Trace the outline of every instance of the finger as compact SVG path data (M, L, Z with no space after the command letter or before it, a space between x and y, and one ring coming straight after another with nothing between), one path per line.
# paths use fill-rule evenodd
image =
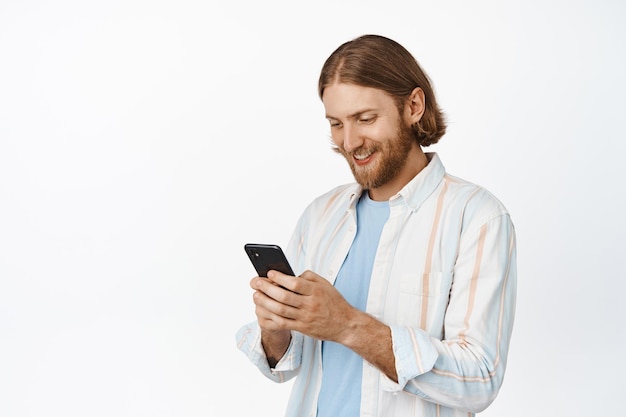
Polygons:
M259 308L257 310L257 315L258 321L262 328L264 328L267 330L291 330L295 321L292 319L286 318L279 315L275 314L270 311Z
M258 276L253 278L252 278L249 283L250 287L255 290L258 290L259 288L259 282L266 281L267 281L267 278L259 277Z
M279 272L280 271L270 270L267 275L269 280L294 293L301 295L306 295L310 293L310 286L308 280L303 280L300 276L296 277Z
M257 305L255 311L257 318L259 324L261 328L268 330L280 330L280 323L276 315L270 312L270 311L259 305Z
M303 272L299 277L306 280L315 281L322 277L313 272L309 270L307 270Z
M257 306L256 313L259 325L262 329L272 331L281 330L285 330L284 324L286 323L286 320L279 317L267 310L261 307Z
M256 291L253 296L253 299L258 311L266 318L275 320L275 316L287 319L293 319L297 317L298 309L288 304L282 302L261 291ZM280 294L281 293L290 294L290 292L279 288Z
M268 271L268 278L264 278L257 280L253 283L255 289L263 292L270 297L280 302L296 307L298 306L298 301L294 296L298 292L293 289L297 287L297 278L292 276L286 275L276 271Z
M273 315L266 318L259 318L258 321L259 325L263 330L270 331L294 330L293 320L283 318L278 316Z

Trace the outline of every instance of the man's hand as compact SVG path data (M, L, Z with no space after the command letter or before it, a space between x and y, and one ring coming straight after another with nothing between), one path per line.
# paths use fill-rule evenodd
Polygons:
M254 277L251 281L250 286L256 290L253 296L258 321L262 331L262 342L268 357L282 357L289 344L290 329L317 339L336 342L346 346L380 369L393 380L397 381L397 377L389 327L367 314L351 306L336 289L332 284L322 277L310 271L306 271L298 277L289 276L276 271L270 271L267 278Z
M346 336L347 325L357 312L326 279L310 271L306 271L298 277L289 276L276 271L270 271L267 278L256 277L251 282L252 288L256 290L254 296L257 318L262 329L266 331L295 330L317 339L326 340L342 343Z

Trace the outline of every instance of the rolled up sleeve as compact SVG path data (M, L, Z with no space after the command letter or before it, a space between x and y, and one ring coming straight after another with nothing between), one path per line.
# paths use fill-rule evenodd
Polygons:
M236 335L237 346L260 371L266 377L276 382L284 382L289 380L296 376L300 367L302 355L303 334L292 331L292 335L290 345L285 353L274 368L270 368L266 355L261 342L261 331L258 322L254 321L245 325L239 329Z

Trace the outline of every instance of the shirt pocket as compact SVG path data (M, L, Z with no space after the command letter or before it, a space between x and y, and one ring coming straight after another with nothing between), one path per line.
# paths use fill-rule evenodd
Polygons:
M449 272L432 272L419 274L406 274L401 277L399 288L398 308L396 315L400 325L411 327L420 328L428 332L431 336L441 338L443 334L443 327L445 314L448 303L453 274Z

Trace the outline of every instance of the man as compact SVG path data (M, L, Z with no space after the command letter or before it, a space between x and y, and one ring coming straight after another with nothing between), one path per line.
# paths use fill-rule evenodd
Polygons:
M319 94L325 108L335 150L346 158L357 184L342 185L315 199L302 214L286 252L297 277L271 271L266 278L251 279L257 321L244 326L237 334L238 346L268 378L280 382L296 377L286 415L294 417L381 416L467 416L485 409L495 398L502 383L513 322L516 292L516 249L514 228L505 207L485 189L447 174L437 154L424 152L422 148L437 142L445 132L445 123L429 80L410 53L395 41L376 35L366 35L341 45L325 62L319 79Z

